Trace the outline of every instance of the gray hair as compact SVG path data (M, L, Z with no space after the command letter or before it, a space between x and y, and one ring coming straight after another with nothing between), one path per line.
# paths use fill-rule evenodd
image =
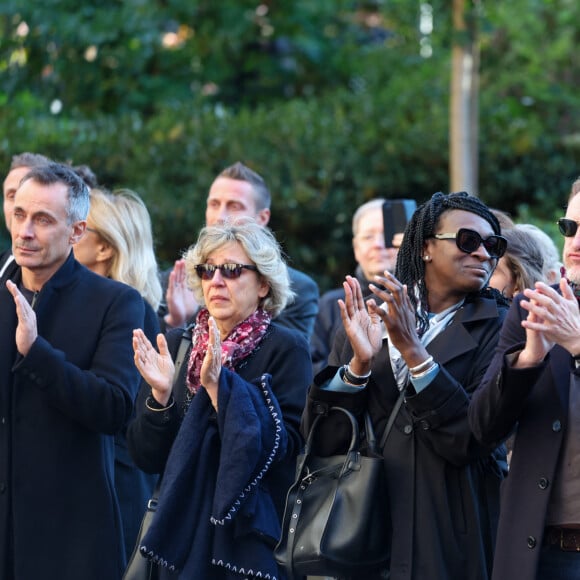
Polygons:
M30 168L46 165L52 162L49 158L41 154L34 153L30 152L24 152L13 156L12 155L9 171L23 167Z
M226 244L233 242L239 244L244 250L253 264L257 267L259 276L267 282L270 288L267 296L262 299L260 306L273 317L277 316L284 308L294 295L290 288L288 270L279 244L270 230L258 224L253 219L245 217L219 224L204 227L200 232L197 242L184 255L188 284L192 289L198 303L205 305L202 289L201 279L197 275L195 269L196 265L205 263L209 255Z
M544 270L544 256L543 249L540 242L531 231L524 227L517 225L501 231L508 241L507 249L504 255L504 259L507 266L514 279L514 284L516 289L521 292L526 288L533 288L535 281L545 281Z
M561 276L560 271L562 264L559 251L553 240L548 234L538 227L532 224L518 224L514 227L523 231L533 236L540 247L543 257L543 279L551 284L558 282Z
M90 198L89 189L81 178L75 173L73 169L63 164L51 162L45 165L33 167L23 178L21 183L28 180L32 180L42 185L51 185L57 183L61 183L67 186L68 197L67 212L67 219L69 225L75 222L86 220L90 206Z
M353 216L352 221L352 233L354 238L357 235L359 230L361 220L369 211L377 209L381 209L386 199L382 198L376 198L365 203L358 207Z

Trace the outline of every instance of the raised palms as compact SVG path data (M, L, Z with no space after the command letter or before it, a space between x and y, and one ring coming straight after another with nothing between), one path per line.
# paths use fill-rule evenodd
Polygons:
M374 356L381 349L383 329L379 315L372 308L375 304L374 300L370 299L371 311L364 302L361 288L357 279L348 275L343 285L345 293L345 300L338 300L345 331L353 349L355 359L364 366L368 365ZM369 369L356 369L360 372L367 372Z

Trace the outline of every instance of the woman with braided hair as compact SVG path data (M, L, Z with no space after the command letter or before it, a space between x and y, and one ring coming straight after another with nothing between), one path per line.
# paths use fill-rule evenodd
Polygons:
M478 199L463 192L449 194L436 193L416 210L406 229L397 260L395 275L377 276L371 291L376 296L365 304L358 281L348 276L344 284L345 301L339 301L344 330L337 335L327 369L318 374L311 388L302 424L305 432L317 414L327 414L316 442L317 452L328 455L343 452L350 431L341 414L327 411L332 406L346 407L360 418L368 410L379 439L401 392L404 399L382 452L387 474L387 489L391 507L390 566L364 579L417 580L486 580L490 578L498 510L499 486L505 472L505 450L479 444L472 435L466 415L470 399L491 361L508 302L498 291L488 288L488 281L507 245L496 216Z

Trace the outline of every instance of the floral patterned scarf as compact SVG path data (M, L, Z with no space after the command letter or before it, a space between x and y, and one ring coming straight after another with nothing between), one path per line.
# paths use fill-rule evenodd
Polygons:
M222 357L222 366L234 370L236 365L250 354L262 340L271 321L271 315L264 310L258 309L234 328L225 340L221 341ZM201 385L200 376L202 364L207 350L209 337L209 311L204 307L197 315L195 327L193 331L192 340L193 345L188 363L186 384L191 394L195 394Z

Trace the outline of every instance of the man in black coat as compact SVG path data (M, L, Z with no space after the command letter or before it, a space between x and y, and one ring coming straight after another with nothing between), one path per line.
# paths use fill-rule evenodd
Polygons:
M115 579L121 576L125 562L119 508L114 489L114 434L122 429L130 417L140 378L133 362L131 331L142 323L145 310L140 296L134 289L90 272L74 260L71 247L84 235L89 204L88 188L71 169L56 163L32 169L18 188L14 200L11 228L13 254L18 267L7 284L0 286L0 527L0 579L89 580Z
M515 432L514 448L508 476L502 486L501 507L492 580L530 579L545 580L556 578L570 580L578 578L580 567L580 312L576 285L580 283L580 179L574 183L565 217L559 220L560 231L565 236L563 256L567 277L554 287L541 283L519 295L514 301L503 326L496 354L479 388L473 396L469 411L470 424L475 435L483 444L497 444Z

